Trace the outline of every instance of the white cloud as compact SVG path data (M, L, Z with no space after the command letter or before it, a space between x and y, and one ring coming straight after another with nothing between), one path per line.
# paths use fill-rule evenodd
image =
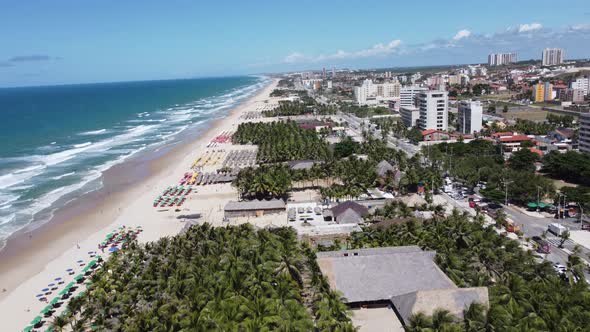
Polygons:
M334 53L325 55L311 56L296 52L290 54L283 59L283 63L317 62L330 60L353 59L373 57L389 55L395 53L401 45L401 40L397 39L398 40L393 40L385 44L383 43L379 43L370 48L351 52L342 50L339 50Z
M471 31L464 29L459 31L458 31L454 37L453 38L454 41L457 41L461 39L466 38L470 36L471 36Z
M572 30L577 31L590 30L590 23L582 23L584 24L579 24L573 25L569 28Z
M530 24L522 24L518 27L518 31L519 33L530 32L542 29L542 24L538 23L532 23Z
M304 54L296 52L293 52L285 57L283 61L285 63L292 63L301 62L305 60L305 58L306 58Z

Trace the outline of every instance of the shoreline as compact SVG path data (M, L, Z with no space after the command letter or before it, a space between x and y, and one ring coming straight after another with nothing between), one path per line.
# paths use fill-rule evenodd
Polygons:
M153 241L165 236L170 236L179 232L185 224L177 220L174 211L158 212L152 206L151 201L165 188L176 183L189 168L196 156L204 152L209 141L222 132L237 126L241 114L263 99L269 99L269 94L279 81L273 78L270 83L259 89L256 93L225 112L223 116L209 122L205 128L195 129L192 137L187 137L175 144L163 146L114 166L103 174L103 187L96 191L86 194L58 210L50 221L30 232L19 232L8 239L6 246L0 253L0 311L15 316L15 329L23 328L34 315L43 304L35 299L36 289L42 287L50 280L65 273L65 269L88 251L97 250L96 246L110 229L121 225L132 226L143 226L144 232L137 238L141 242ZM202 185L196 189L206 191ZM23 320L16 318L23 315Z

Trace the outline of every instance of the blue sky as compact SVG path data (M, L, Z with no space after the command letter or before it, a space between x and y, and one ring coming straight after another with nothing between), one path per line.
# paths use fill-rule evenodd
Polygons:
M489 52L517 51L520 59L539 58L543 47L563 47L567 58L590 58L590 2L586 0L567 1L562 4L551 1L438 1L306 1L130 1L77 1L46 0L36 1L0 0L0 86L19 86L231 75L338 67L361 68L470 63L484 62Z

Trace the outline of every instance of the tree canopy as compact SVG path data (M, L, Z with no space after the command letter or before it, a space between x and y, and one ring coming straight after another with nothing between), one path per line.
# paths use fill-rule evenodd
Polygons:
M255 231L251 225L213 228L207 224L191 227L183 234L142 245L133 243L127 248L112 255L103 268L92 276L92 281L86 294L71 301L68 306L69 312L65 318L81 330L117 331L354 331L346 308L338 293L331 291L327 282L319 272L314 254L310 249L299 244L294 230L285 228Z

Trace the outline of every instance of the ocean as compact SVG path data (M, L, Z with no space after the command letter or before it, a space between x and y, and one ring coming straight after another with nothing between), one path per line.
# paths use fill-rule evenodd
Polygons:
M232 108L270 82L267 77L240 77L113 83L0 89L0 207L0 250L5 244L5 240L13 233L24 228L33 229L50 220L56 209L82 194L102 188L101 174L109 168L144 150L172 143L182 131L207 127L207 122L224 116Z

